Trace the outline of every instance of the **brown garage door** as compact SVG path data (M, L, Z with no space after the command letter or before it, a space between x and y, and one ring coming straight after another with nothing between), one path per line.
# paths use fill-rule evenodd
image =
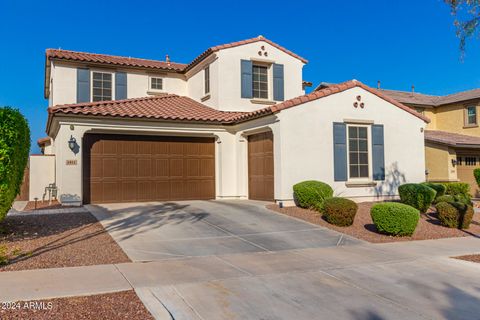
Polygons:
M249 198L257 200L274 201L274 171L273 148L273 136L272 132L266 132L264 133L255 134L248 137L248 164L249 186Z
M215 198L215 161L214 138L184 137L145 137L122 135L105 135L91 134L85 136L84 145L84 203L91 203L134 202L139 201L210 199Z
M457 177L461 182L465 182L470 184L470 192L472 196L476 197L480 196L479 190L473 174L473 170L480 167L480 157L476 155L472 154L461 154L457 156Z

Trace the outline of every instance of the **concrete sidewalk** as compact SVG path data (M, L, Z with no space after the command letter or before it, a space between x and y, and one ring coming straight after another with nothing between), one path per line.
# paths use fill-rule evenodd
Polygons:
M234 315L239 318L260 318L274 315L278 318L292 318L301 319L326 318L355 319L374 316L397 319L447 318L454 315L458 318L472 318L473 312L480 315L480 265L448 258L454 256L480 252L480 239L470 237L385 244L375 244L249 253L183 258L141 263L133 263L11 272L0 272L0 301L14 301L97 294L134 289L145 304L159 319L166 316L165 306L176 319L220 319Z

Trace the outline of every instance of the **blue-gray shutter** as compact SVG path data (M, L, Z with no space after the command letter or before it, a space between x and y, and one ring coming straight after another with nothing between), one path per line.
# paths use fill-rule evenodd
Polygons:
M252 76L253 66L252 61L248 60L241 60L241 98L251 98L253 97L253 93Z
M273 64L273 99L276 101L283 101L284 99L284 66L281 64Z
M127 99L127 74L123 72L116 72L115 75L115 100L118 100Z
M384 125L372 125L372 162L373 176L373 180L385 180L385 174L384 151Z
M347 181L347 155L346 123L333 123L333 127L334 161L334 181Z
M88 69L81 68L77 68L77 103L88 102L90 102L90 70Z

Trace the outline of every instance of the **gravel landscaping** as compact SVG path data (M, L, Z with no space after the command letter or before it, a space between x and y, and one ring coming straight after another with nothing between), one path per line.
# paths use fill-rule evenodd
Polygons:
M118 319L141 320L154 319L137 296L133 290L121 292L89 296L41 300L15 303L15 305L4 305L0 310L0 319L36 319L40 320L55 319L71 320L76 319ZM14 310L10 309L14 306L19 308Z
M480 237L480 213L475 214L469 229L465 230L454 229L441 226L436 216L435 210L431 208L426 214L422 214L415 231L412 236L404 237L394 237L378 233L370 215L370 208L376 202L366 202L358 204L358 210L353 225L348 227L340 227L330 224L324 220L318 212L297 207L288 207L280 208L275 204L267 205L268 209L312 223L326 227L372 243L378 243L415 240L437 239L442 238L472 236Z
M0 225L0 271L12 271L47 268L80 266L130 262L130 260L118 245L105 230L95 217L88 212L75 212L71 213L42 214L36 213L17 215L8 215Z
M458 259L473 262L480 263L480 254L475 254L471 255L467 255L455 257L453 258Z

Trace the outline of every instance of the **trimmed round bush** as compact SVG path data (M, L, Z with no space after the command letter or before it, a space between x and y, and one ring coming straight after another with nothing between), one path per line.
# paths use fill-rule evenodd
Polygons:
M472 206L459 202L441 202L436 205L437 212L440 222L443 226L451 228L468 229L473 217L474 211Z
M454 202L455 202L455 197L451 195L443 195L441 196L436 198L435 201L436 203L445 202L449 202L447 203Z
M398 189L399 193L402 203L406 204L417 209L421 212L425 212L428 210L436 196L436 191L433 189L422 184L409 183L401 185Z
M15 198L18 194L23 180L24 171L27 164L30 146L30 130L27 122L23 115L18 110L7 107L1 107L0 110L0 222L5 217L11 206Z
M327 184L320 181L310 180L298 183L293 186L294 197L295 201L299 207L306 208L312 208L316 209L320 211L323 207L324 200L333 196L333 189Z
M397 236L411 236L415 230L416 226L417 226L420 215L418 210L408 205L400 203L389 202L375 204L371 209L371 217L378 231L387 234Z
M444 195L446 190L446 186L444 184L436 183L425 182L421 184L424 185L433 189L436 191L436 197L435 199Z
M456 195L460 194L465 195L469 195L470 190L470 186L468 183L458 182L450 182L445 184L446 189L445 194L450 195Z
M353 224L354 220L356 214L358 209L358 205L353 201L349 199L338 197L333 197L325 200L323 210L323 216L327 222L337 226L349 226Z

